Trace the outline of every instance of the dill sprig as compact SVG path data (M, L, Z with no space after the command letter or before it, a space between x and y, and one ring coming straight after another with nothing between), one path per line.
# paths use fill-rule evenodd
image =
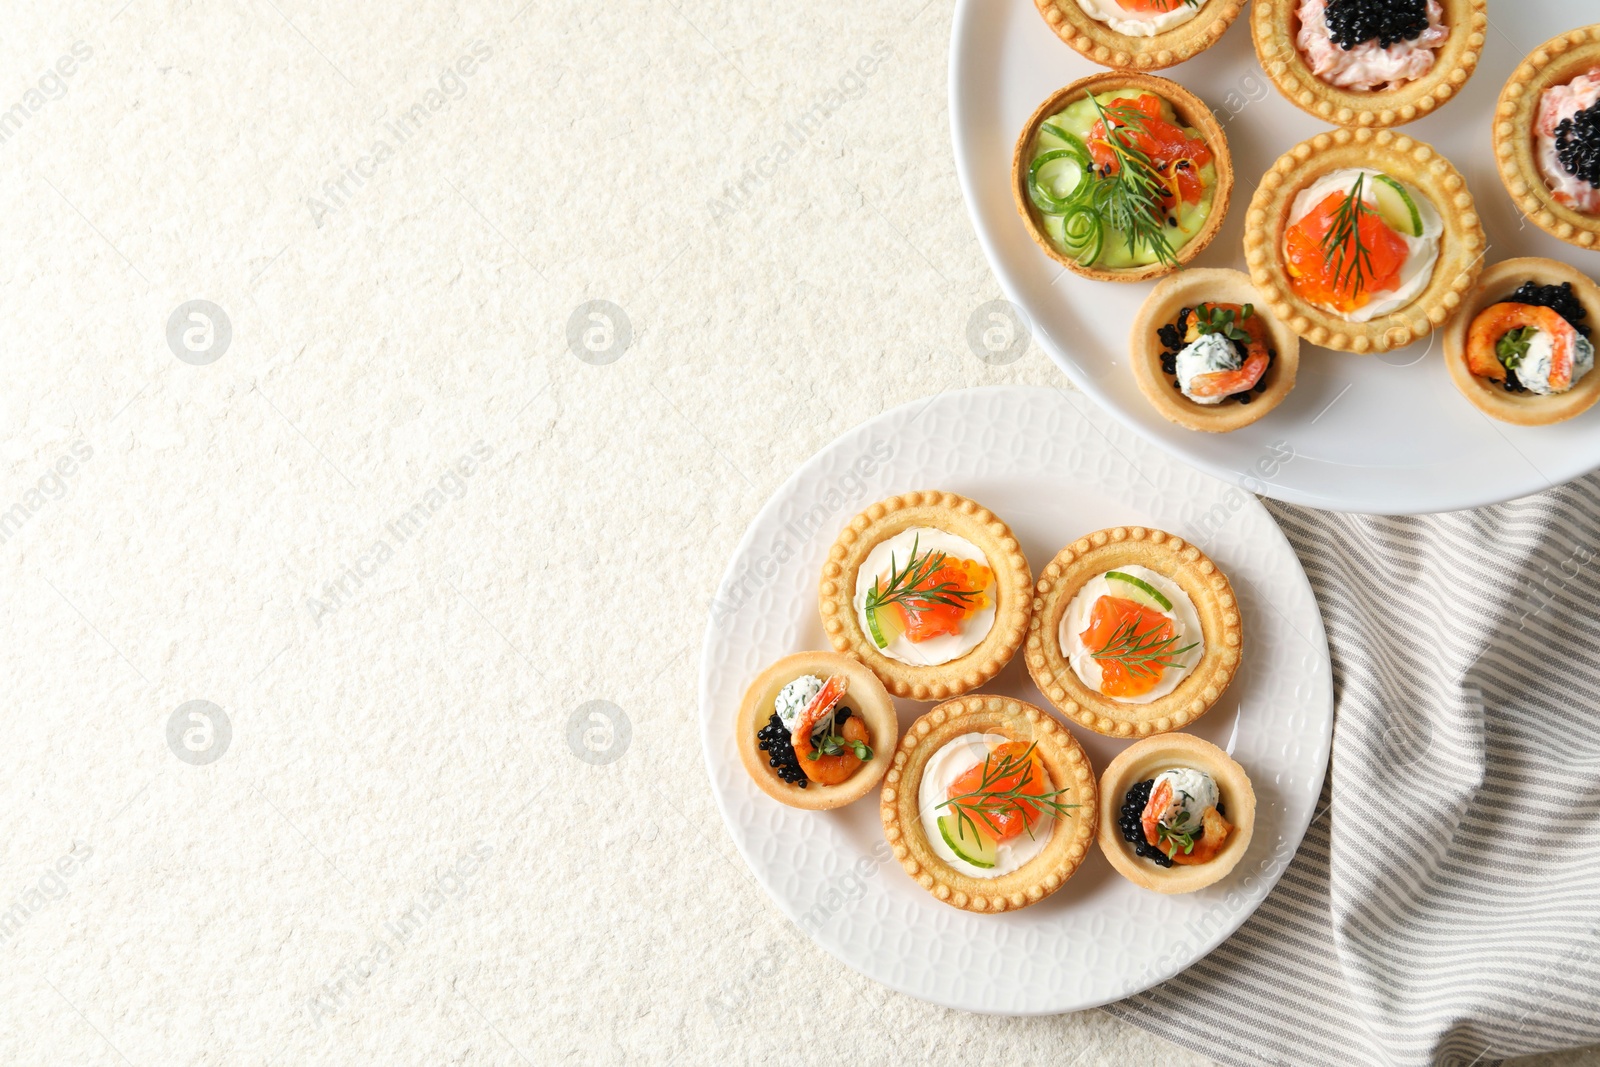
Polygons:
M1163 638L1159 636L1162 626L1158 624L1141 633L1137 627L1138 617L1133 617L1118 626L1102 648L1091 653L1092 659L1119 661L1132 675L1146 677L1156 675L1159 669L1180 668L1185 666L1175 659L1198 646L1198 641L1176 649L1172 647L1178 639L1176 634Z
M1106 135L1100 141L1114 156L1117 168L1109 173L1101 173L1093 191L1093 208L1106 226L1122 234L1130 252L1136 254L1141 246L1146 247L1162 265L1175 265L1177 260L1164 231L1165 211L1162 206L1163 194L1169 191L1166 181L1149 155L1134 140L1135 135L1146 133L1145 114L1133 105L1116 103L1105 106L1091 93L1089 97L1099 116Z
M866 609L869 613L891 604L898 604L909 610L939 605L966 609L982 590L967 590L954 582L942 581L925 589L919 587L937 573L947 557L944 552L931 550L919 557L920 534L914 537L911 553L904 568L898 568L891 552L890 575L886 585L880 585L880 579L876 576L866 598Z
M1324 257L1330 258L1334 267L1334 289L1348 291L1351 297L1359 295L1363 290L1373 271L1370 251L1365 245L1360 229L1361 219L1366 215L1375 214L1375 210L1366 204L1363 197L1365 177L1364 171L1358 177L1335 212L1329 229L1322 239L1321 246Z
M969 827L975 840L978 835L977 825L970 813L975 811L995 837L1000 832L993 820L994 815L1010 810L1019 815L1029 836L1034 836L1025 804L1037 812L1042 809L1057 817L1065 817L1080 805L1061 802L1055 798L1067 792L1065 788L1039 794L1023 793L1024 787L1033 782L1035 741L1022 754L1002 756L996 762L993 750L986 755L979 784L976 789L947 799L936 807L950 807L957 817L959 835L964 839ZM1018 776L1015 782L1003 788L997 785L1013 776Z

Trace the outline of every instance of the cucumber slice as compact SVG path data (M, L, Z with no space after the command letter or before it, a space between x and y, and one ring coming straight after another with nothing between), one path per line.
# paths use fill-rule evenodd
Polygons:
M945 842L958 857L976 867L986 869L993 868L997 861L997 844L978 833L975 840L970 832L963 837L960 821L954 814L938 816L937 824Z
M879 613L875 610L868 610L866 614L870 633L876 647L882 649L888 646L888 641L880 628L879 619Z
M1399 233L1413 237L1421 237L1423 233L1423 222L1417 205L1402 183L1387 175L1379 174L1374 176L1372 187L1378 211L1384 221Z
M1108 582L1122 583L1126 588L1112 587L1116 594L1140 604L1164 612L1169 612L1173 610L1172 602L1152 585L1139 578L1120 571L1109 571L1104 575Z
M877 649L887 648L891 641L902 632L898 618L889 613L887 608L880 608L866 610L869 633Z

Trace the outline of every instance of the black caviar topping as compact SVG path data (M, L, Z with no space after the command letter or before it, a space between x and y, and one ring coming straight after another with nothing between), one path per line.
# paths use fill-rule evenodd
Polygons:
M1375 40L1384 48L1400 41L1416 39L1428 26L1426 0L1326 0L1326 21L1333 41L1346 51L1368 41Z
M1555 141L1558 157L1564 169L1575 177L1595 185L1600 185L1600 103L1582 110L1560 122L1556 128Z
M1508 296L1501 299L1498 303L1517 303L1551 308L1571 325L1581 335L1587 339L1591 337L1591 329L1583 323L1587 316L1587 311L1576 297L1570 282L1564 282L1557 285L1537 285L1529 280Z
M1591 338L1591 328L1583 323L1587 316L1587 311L1577 299L1570 282L1548 285L1538 285L1530 280L1496 303L1514 303L1551 308L1572 326L1585 339ZM1506 392L1516 394L1529 392L1518 378L1515 369L1507 367L1505 380L1500 384Z
M1158 328L1158 339L1163 348L1160 358L1162 372L1172 380L1173 387L1181 393L1182 389L1176 377L1176 360L1178 353L1188 345L1184 338L1188 327L1188 319L1194 308L1181 308L1173 322ZM1264 392L1268 386L1268 376L1276 357L1275 351L1268 345L1268 367L1254 387L1224 398L1223 403L1234 400L1242 404L1249 404L1256 394Z
M1154 778L1133 785L1127 792L1120 810L1118 825L1125 840L1134 845L1136 855L1149 859L1163 867L1172 867L1172 862L1162 851L1151 845L1145 839L1141 821L1142 813L1148 802L1154 783Z
M792 744L791 732L783 723L780 716L774 711L764 727L758 731L758 747L769 755L769 764L784 782L806 788L810 781L804 774ZM841 705L835 711L833 720L836 730L853 714L849 707Z

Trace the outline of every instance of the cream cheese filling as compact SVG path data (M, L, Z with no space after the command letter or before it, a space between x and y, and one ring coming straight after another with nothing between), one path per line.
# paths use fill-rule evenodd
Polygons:
M1126 10L1115 0L1076 0L1080 9L1090 17L1109 26L1114 31L1128 36L1141 37L1153 36L1189 21L1198 14L1205 0L1199 0L1192 5L1184 0L1172 0L1175 6L1169 11L1144 13Z
M1324 308L1330 313L1353 323L1364 323L1408 305L1428 286L1439 255L1439 244L1443 229L1442 218L1432 203L1408 183L1406 187L1416 205L1423 224L1423 234L1419 238L1397 233L1408 247L1408 255L1395 288L1370 293L1369 303L1348 313ZM1332 192L1349 193L1359 175L1365 175L1362 200L1376 212L1373 190L1375 177L1383 172L1364 168L1347 168L1328 173L1297 195L1291 209L1288 225L1292 226L1311 213Z
M867 596L876 579L907 565L914 548L920 557L930 551L942 552L953 558L971 560L990 566L982 550L966 539L935 528L915 527L903 531L875 545L857 572L853 602L862 631L872 640L866 609ZM876 650L887 657L909 665L930 666L950 662L968 653L984 639L992 628L996 614L995 587L993 581L988 589L990 604L963 622L959 633L936 636L921 642L912 642L903 633L895 635L886 648Z
M1172 621L1175 637L1170 647L1176 649L1194 643L1195 647L1182 655L1170 658L1183 666L1166 668L1156 686L1147 693L1130 697L1109 697L1119 703L1146 704L1172 692L1202 659L1205 652L1203 633L1197 611L1187 594L1169 578L1142 566L1127 565L1115 569L1144 581L1162 593L1173 606L1172 611L1162 612ZM1081 636L1089 627L1094 605L1103 596L1126 596L1127 583L1110 581L1102 574L1087 582L1078 592L1063 615L1058 630L1058 640L1063 654L1082 683L1094 692L1101 693L1102 671Z
M975 878L992 879L1016 871L1043 851L1053 830L1054 818L1048 811L1041 811L1032 826L1032 837L1026 832L996 847L996 865L992 868L980 868L959 858L945 841L937 823L939 816L952 814L950 807L939 807L948 799L951 783L973 767L982 763L993 746L1013 740L1001 734L972 732L956 737L936 751L925 766L918 794L919 813L924 833L933 851L953 869ZM1053 784L1047 784L1045 792L1058 788Z

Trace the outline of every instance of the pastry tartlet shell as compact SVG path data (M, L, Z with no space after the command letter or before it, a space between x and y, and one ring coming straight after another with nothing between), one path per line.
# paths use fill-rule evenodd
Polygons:
M1255 0L1251 20L1252 37L1260 64L1283 96L1312 116L1343 127L1390 127L1405 124L1429 114L1459 93L1476 69L1485 41L1488 23L1486 0L1440 0L1450 35L1437 51L1433 67L1424 76L1387 90L1359 90L1337 87L1315 75L1297 45L1299 0Z
M1600 288L1586 275L1566 263L1542 258L1528 257L1502 261L1485 270L1475 291L1468 297L1460 313L1444 331L1444 347L1447 370L1459 391L1484 413L1500 421L1521 426L1546 425L1570 419L1586 411L1600 399L1600 369L1593 369L1568 392L1549 396L1510 393L1496 383L1478 377L1469 370L1466 356L1467 338L1474 317L1530 279L1541 286L1571 282L1575 296L1588 313L1584 321L1591 329L1600 328Z
M1210 47L1227 31L1243 7L1243 0L1209 0L1194 17L1163 32L1145 38L1123 34L1086 13L1075 0L1035 0L1036 7L1058 37L1093 63L1120 70L1158 70L1183 62Z
M874 503L847 523L830 549L819 584L820 611L825 632L834 648L863 662L892 694L919 700L940 700L975 689L997 674L1015 654L1025 636L1032 609L1032 574L1027 560L1010 528L989 510L967 498L949 492L921 491L902 494ZM881 654L861 625L853 603L857 575L871 550L879 543L911 527L933 527L964 538L981 549L994 576L995 617L988 633L974 648L954 660L938 665L910 665Z
M1040 692L1070 719L1098 733L1114 737L1142 737L1180 729L1198 719L1221 697L1238 669L1243 649L1243 628L1236 597L1227 577L1199 548L1168 532L1140 527L1117 527L1094 532L1062 548L1040 575L1025 651L1028 670ZM1189 596L1200 619L1205 648L1201 659L1173 691L1146 704L1120 702L1087 688L1063 653L1058 635L1062 617L1083 585L1106 571L1137 564L1170 578Z
M735 720L736 741L743 764L757 785L772 798L792 807L811 810L833 809L850 803L872 790L883 778L898 740L899 725L894 703L874 674L858 661L832 652L814 651L791 654L768 667L747 688ZM772 715L774 701L783 686L806 673L826 678L833 674L846 674L850 684L843 702L853 709L869 729L874 758L867 761L845 782L829 786L813 782L804 788L784 782L771 767L765 754L757 745L757 734Z
M976 694L939 704L917 720L904 734L880 793L880 812L887 842L908 875L944 903L969 911L994 913L1023 908L1057 891L1077 870L1092 847L1100 808L1096 779L1089 758L1071 732L1038 707L1008 697ZM969 732L1002 734L1016 741L1032 741L1054 789L1066 789L1061 802L1079 804L1072 818L1057 818L1050 839L1040 853L1014 872L992 879L974 878L951 868L929 845L919 812L919 790L927 762L945 743Z
M1286 152L1263 177L1251 201L1245 229L1245 251L1253 283L1276 316L1307 341L1327 348L1360 353L1385 352L1425 337L1449 320L1479 277L1486 244L1482 225L1466 181L1450 161L1428 144L1390 130L1340 129L1315 135ZM1410 303L1365 323L1349 322L1306 301L1290 288L1282 240L1296 195L1329 172L1360 167L1382 170L1428 197L1444 222L1438 257L1428 284Z
M1012 188L1015 204L1032 239L1055 261L1082 276L1101 281L1136 282L1171 273L1198 256L1215 237L1227 215L1233 183L1233 167L1226 137L1213 112L1197 97L1173 81L1156 76L1110 70L1075 81L1046 98L1025 124L1015 146L1012 167ZM1130 268L1102 268L1082 264L1055 247L1044 230L1038 212L1028 195L1027 177L1032 158L1031 147L1042 123L1061 109L1091 93L1095 95L1120 90L1150 91L1168 102L1185 127L1199 130L1213 153L1217 179L1210 213L1201 229L1175 255L1176 265L1156 263Z
M1252 784L1241 766L1216 745L1190 734L1166 734L1145 739L1129 746L1108 765L1101 778L1098 842L1102 852L1120 874L1143 888L1166 894L1188 893L1215 883L1231 872L1248 849L1254 830L1255 800ZM1235 827L1215 857L1203 864L1163 867L1134 853L1133 846L1123 840L1118 822L1122 802L1129 788L1169 768L1187 766L1208 772L1217 784L1226 819Z
M1600 64L1600 25L1591 25L1554 37L1530 53L1508 79L1500 94L1494 120L1493 145L1501 181L1521 212L1543 230L1563 241L1585 248L1595 248L1600 241L1600 216L1586 215L1558 202L1551 192L1534 156L1534 125L1543 91L1566 82Z
M1158 413L1178 425L1202 432L1229 432L1254 423L1282 402L1294 385L1298 369L1299 337L1271 312L1245 273L1218 268L1191 268L1161 280L1145 300L1134 322L1129 341L1130 360L1138 387ZM1277 355L1263 378L1268 386L1247 405L1227 401L1217 405L1200 405L1175 389L1160 365L1164 347L1159 338L1159 330L1173 321L1180 309L1204 303L1227 303L1250 304L1265 324Z

